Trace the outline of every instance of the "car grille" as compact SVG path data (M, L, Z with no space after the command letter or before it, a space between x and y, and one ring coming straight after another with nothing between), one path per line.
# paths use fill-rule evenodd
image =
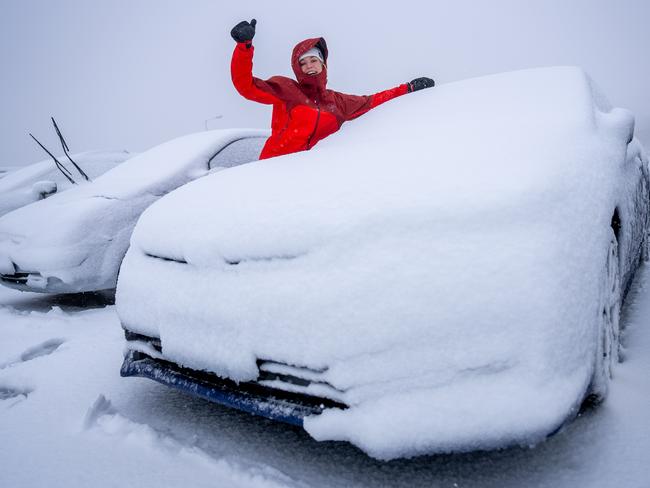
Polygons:
M326 398L343 403L343 399L344 391L337 389L323 379L324 373L328 370L324 369L318 370L301 366L290 365L274 361L264 360L258 360L257 363L259 373L256 381L258 384L272 388Z
M160 339L139 334L125 330L125 336L128 342L128 350L122 369L122 376L144 376L202 397L236 408L277 420L300 425L305 416L321 413L326 408L348 408L342 398L344 393L321 379L326 369L321 370L284 364L276 361L257 360L259 374L257 380L237 383L226 378L222 378L213 373L186 368L167 360L163 357Z

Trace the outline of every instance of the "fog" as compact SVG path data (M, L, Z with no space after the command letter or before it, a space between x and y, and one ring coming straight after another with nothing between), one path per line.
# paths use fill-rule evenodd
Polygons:
M43 159L44 154L27 135L31 132L53 148L59 147L48 117L55 116L73 152L95 149L126 149L137 152L177 136L209 128L269 126L271 108L245 100L231 86L229 65L234 43L228 32L240 20L258 19L254 73L263 79L278 74L292 76L288 57L294 44L306 37L324 36L329 44L329 88L349 93L369 94L421 76L430 76L442 83L504 71L543 66L581 65L594 79L615 105L631 109L637 115L637 134L650 147L650 103L645 93L650 81L650 56L645 52L650 45L650 3L645 0L500 0L418 1L406 2L334 1L309 4L295 1L276 2L121 0L3 0L0 21L0 165L16 166Z

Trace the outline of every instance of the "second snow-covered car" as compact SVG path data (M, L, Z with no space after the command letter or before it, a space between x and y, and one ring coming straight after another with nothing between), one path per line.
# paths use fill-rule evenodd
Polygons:
M0 218L0 283L20 290L54 293L73 293L114 288L121 261L128 247L132 230L141 213L160 197L184 184L212 172L256 160L269 131L248 129L229 129L202 132L178 138L155 147L132 158L93 181L13 211Z
M648 160L633 135L634 119L628 111L611 107L582 69L566 67L513 72L444 85L382 107L306 152L254 163L200 179L166 196L148 209L138 223L120 274L116 298L117 310L128 341L122 375L144 376L190 393L271 418L300 424L317 440L347 440L374 457L385 459L434 452L481 449L538 443L574 417L586 397L604 398L617 355L620 305L648 244Z

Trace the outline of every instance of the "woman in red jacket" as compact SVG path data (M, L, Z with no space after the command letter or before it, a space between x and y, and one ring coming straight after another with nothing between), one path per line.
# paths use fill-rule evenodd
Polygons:
M260 159L268 158L310 149L319 141L337 131L345 121L351 120L387 101L410 92L434 86L434 81L429 78L419 78L391 89L368 96L346 95L326 88L327 78L327 46L323 38L308 39L297 44L293 50L291 62L297 81L283 76L274 76L265 81L252 76L252 64L254 49L252 42L255 32L256 19L241 22L232 29L231 34L237 44L234 51L231 64L232 81L238 92L247 99L273 105L272 124L272 133L261 152Z

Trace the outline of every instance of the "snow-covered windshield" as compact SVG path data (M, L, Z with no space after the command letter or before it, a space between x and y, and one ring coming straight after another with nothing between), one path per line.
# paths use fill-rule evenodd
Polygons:
M266 139L265 137L251 137L237 140L229 144L225 147L210 160L209 167L211 170L215 168L228 168L251 162L259 159L259 156Z

